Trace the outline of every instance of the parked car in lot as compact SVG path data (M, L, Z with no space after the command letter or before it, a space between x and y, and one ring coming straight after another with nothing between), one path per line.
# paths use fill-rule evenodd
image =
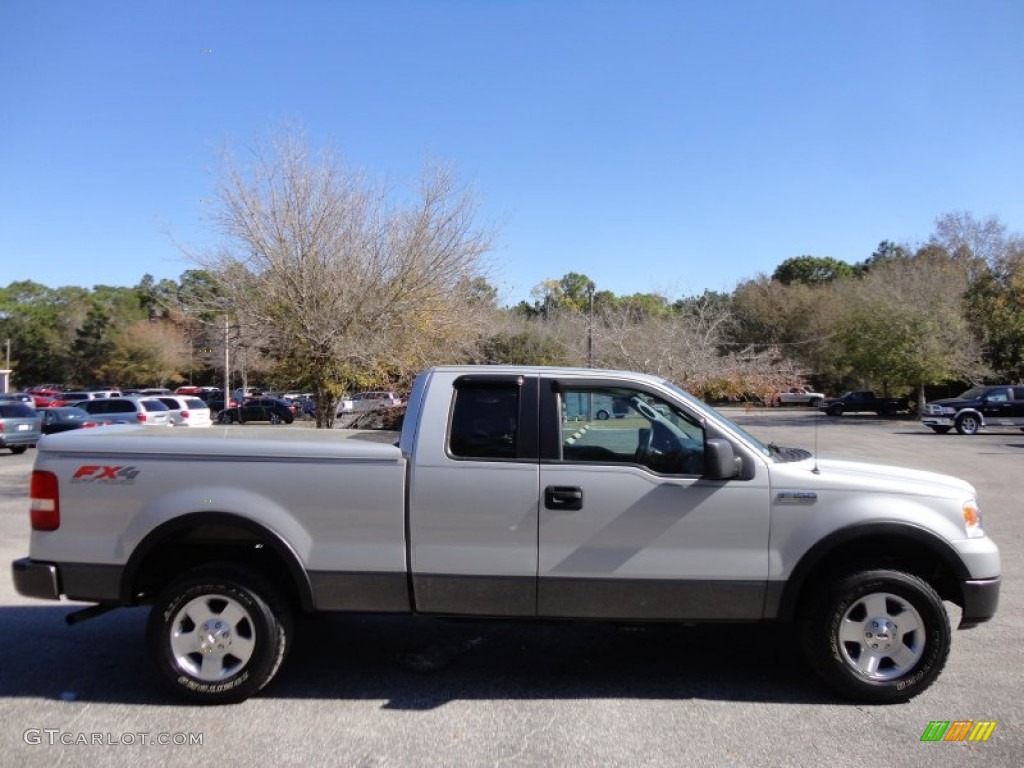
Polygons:
M224 424L248 422L269 422L273 424L291 424L295 419L292 407L285 401L274 398L257 397L246 400L242 405L222 410L218 416L218 422Z
M88 400L79 402L74 406L109 423L118 424L139 424L149 426L171 426L169 408L156 397L125 397Z
M823 393L815 392L802 387L794 387L785 392L779 392L774 394L771 399L770 404L775 407L786 405L807 405L813 407L817 407L826 398Z
M100 398L96 393L88 391L68 391L57 394L51 402L51 407L58 407L62 406L75 405L80 402Z
M12 402L25 404L34 409L36 406L35 401L32 395L24 392L13 392L11 393L0 393L0 403L8 403Z
M218 392L202 397L207 404L213 416L217 414L225 409L225 400L222 392ZM238 401L231 397L228 401L227 407L232 408L239 405Z
M84 428L99 426L109 423L108 421L94 417L79 407L64 406L60 407L45 408L39 411L42 421L41 430L43 434L52 434Z
M379 408L395 407L402 404L402 400L395 392L385 391L369 391L357 393L352 397L352 410L355 412L361 412Z
M169 408L169 415L172 426L199 427L208 427L212 425L212 420L209 406L200 398L193 396L184 396L169 395L156 398Z
M975 435L980 428L987 426L1000 426L1019 427L1024 431L1024 386L997 385L971 388L955 398L949 398L932 401L925 406L922 416L922 424L939 434L944 434L955 428L958 433L964 435Z
M0 402L0 447L8 448L15 454L24 453L28 447L34 446L42 436L41 427L41 418L33 407L21 402Z

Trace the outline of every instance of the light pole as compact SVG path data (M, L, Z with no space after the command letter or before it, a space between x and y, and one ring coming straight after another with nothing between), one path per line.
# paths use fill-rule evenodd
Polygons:
M588 368L594 368L593 347L593 305L595 285L591 280L587 285L588 297L588 318L587 341Z

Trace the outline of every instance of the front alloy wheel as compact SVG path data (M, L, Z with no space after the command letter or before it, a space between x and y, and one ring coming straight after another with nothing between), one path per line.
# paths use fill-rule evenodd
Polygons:
M827 587L802 618L802 638L808 662L831 687L851 699L879 703L905 702L922 692L937 679L947 659L950 647L950 630L948 618L940 597L928 583L912 574L888 570L872 570L849 575Z
M964 435L973 435L977 433L981 425L979 417L973 414L963 414L956 420L956 429L959 434Z
M267 685L280 667L291 643L291 622L287 607L275 589L249 570L226 565L194 569L168 587L155 603L150 614L147 631L151 655L163 681L175 694L192 702L216 704L241 702Z

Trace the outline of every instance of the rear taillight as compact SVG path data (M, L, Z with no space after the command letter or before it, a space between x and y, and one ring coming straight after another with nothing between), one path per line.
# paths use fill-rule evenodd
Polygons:
M145 423L147 419L147 415L144 413L138 413L136 416L138 422L143 423Z
M49 531L58 530L60 522L58 482L57 477L53 472L38 470L33 470L30 481L30 516L32 529L38 531Z
M187 410L183 410L179 412L182 418L186 419L189 417L189 413Z

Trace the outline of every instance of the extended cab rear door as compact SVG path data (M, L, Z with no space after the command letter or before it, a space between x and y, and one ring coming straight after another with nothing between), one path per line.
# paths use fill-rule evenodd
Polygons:
M718 480L705 479L705 440L711 436L700 415L641 384L568 378L562 379L541 379L541 440L538 607L539 616L640 619L756 619L762 617L767 579L770 513L769 492L764 476ZM601 419L590 405L610 398L629 407L612 419Z
M410 467L409 506L410 568L416 611L453 615L536 616L538 493L538 380L536 376L463 373L442 369L431 374L426 410L416 419L415 460Z

